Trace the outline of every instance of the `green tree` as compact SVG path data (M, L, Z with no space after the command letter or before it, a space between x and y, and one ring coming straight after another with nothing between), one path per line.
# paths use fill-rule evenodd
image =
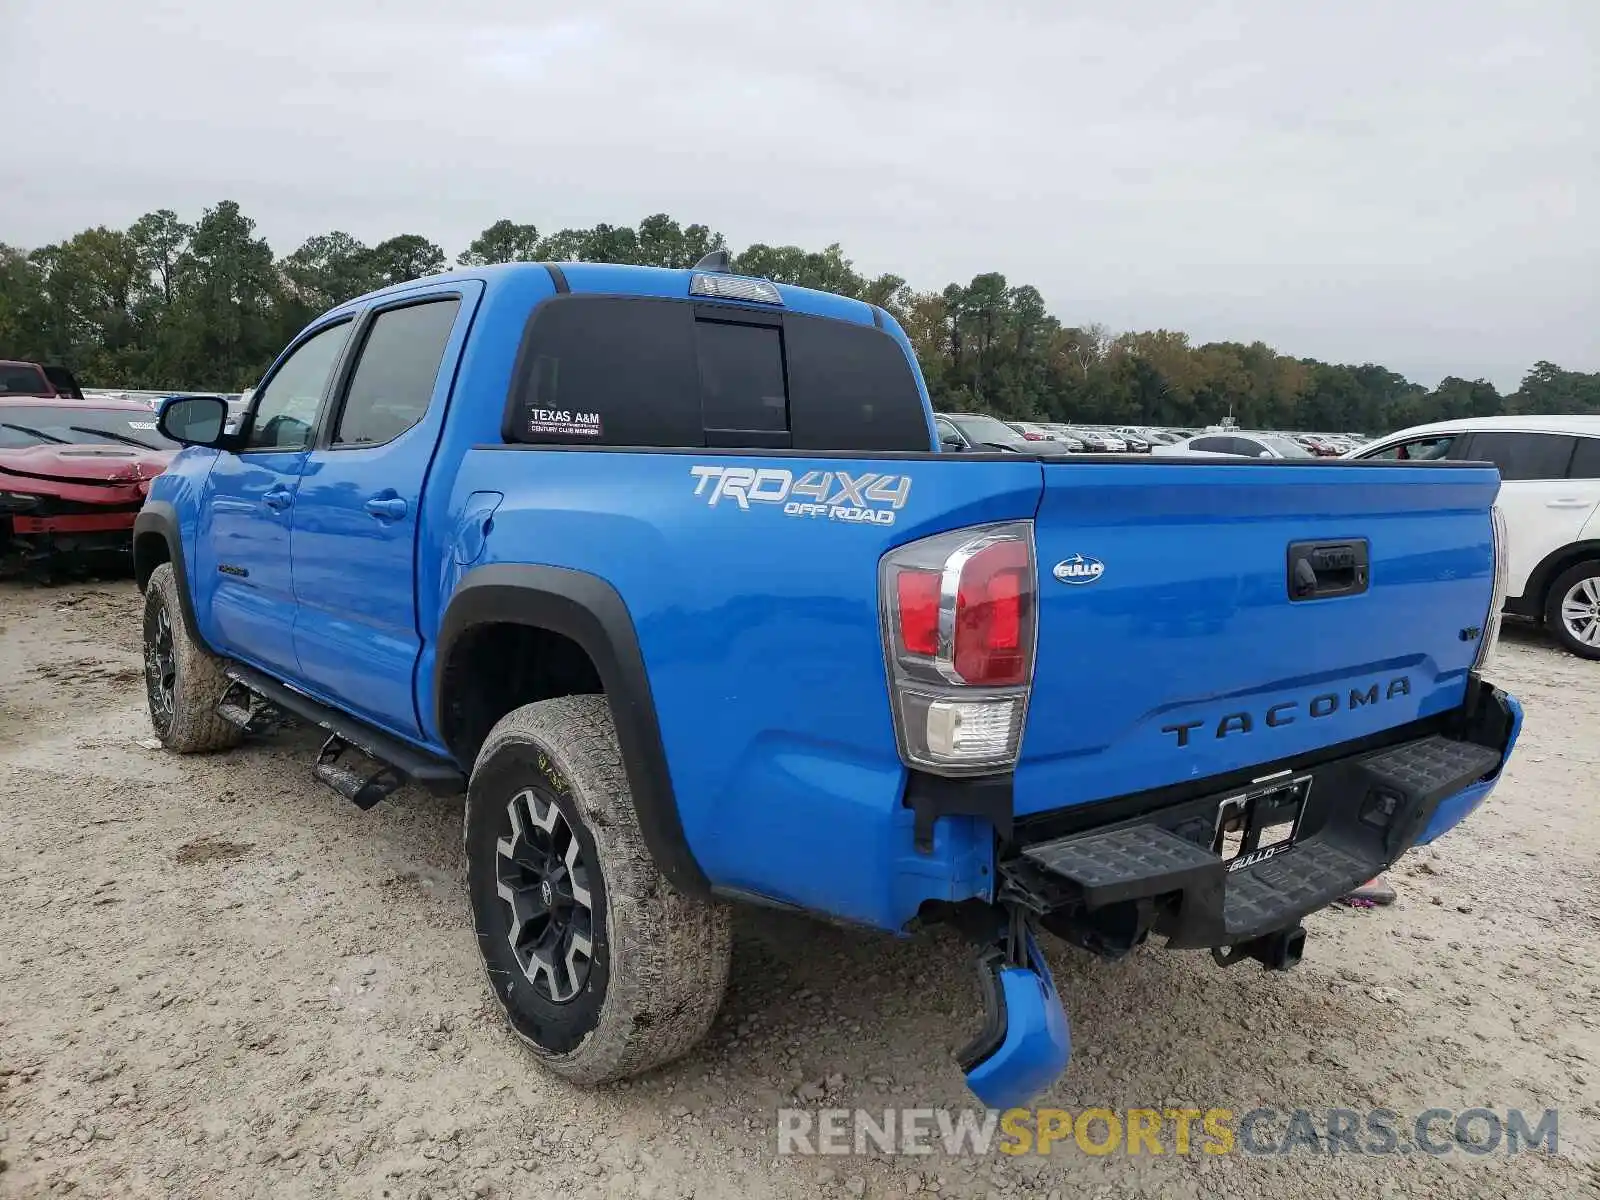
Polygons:
M388 282L383 273L383 267L373 250L342 230L310 238L281 262L289 296L298 303L307 319L340 303L383 286Z
M534 224L518 224L503 218L483 230L460 257L459 262L462 266L471 267L521 261L536 261L540 247L540 235Z
M1525 376L1518 391L1508 398L1508 407L1517 412L1555 415L1600 413L1600 373L1584 373L1564 370L1552 362L1541 360Z
M862 299L889 311L906 331L936 406L990 411L1004 417L1200 426L1232 414L1241 426L1372 432L1439 418L1500 412L1600 413L1600 374L1571 371L1545 360L1534 364L1517 392L1503 397L1487 381L1449 377L1427 390L1378 364L1332 364L1286 356L1259 341L1193 344L1183 331L1157 329L1116 334L1101 324L1062 325L1037 289L990 271L938 290L916 291L899 274L864 275L836 243L817 249L757 242L735 256L736 271ZM142 216L124 231L98 227L30 252L0 244L0 354L66 362L88 381L137 386L231 387L252 382L293 334L317 314L358 295L446 269L440 247L416 233L391 237L369 247L342 230L316 235L279 260L235 203L224 200L191 225L167 208ZM482 231L460 256L466 268L510 261L599 261L685 269L727 242L712 228L655 212L633 226L604 223L542 235L534 224L501 219Z
M254 235L254 221L243 215L235 201L223 201L203 213L177 266L166 341L159 363L175 385L227 389L254 384L280 348L282 287L268 242Z
M389 286L443 272L447 266L446 256L441 248L420 235L406 234L389 238L372 247L371 260L379 286Z

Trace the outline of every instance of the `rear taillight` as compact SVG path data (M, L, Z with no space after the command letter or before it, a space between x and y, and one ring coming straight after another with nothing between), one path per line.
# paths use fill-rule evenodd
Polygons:
M1042 440L1046 440L1041 434L1029 432L1024 432L1022 435L1025 440L1033 441Z
M1036 630L1037 583L1030 522L1017 522L962 529L915 542L886 554L879 569L882 618L897 735L903 759L909 765L943 774L984 773L1012 766L1017 758L1032 676Z
M1483 629L1473 667L1474 672L1480 673L1490 665L1497 648L1502 625L1502 612L1507 596L1508 566L1506 524L1498 499L1491 508L1493 568L1493 580L1490 606Z

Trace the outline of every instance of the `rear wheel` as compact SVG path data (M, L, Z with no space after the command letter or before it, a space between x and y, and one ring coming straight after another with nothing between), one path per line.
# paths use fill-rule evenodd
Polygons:
M539 702L515 710L497 723L478 756L469 787L464 831L469 897L489 982L513 1029L551 1069L574 1082L597 1083L637 1074L682 1055L699 1042L714 1020L725 988L731 952L731 924L725 907L678 893L662 876L643 842L606 698L587 694Z
M146 586L143 637L147 699L152 724L159 739L169 749L183 754L229 749L239 743L243 732L217 715L216 707L228 685L221 661L191 639L183 622L177 581L171 563L163 563L154 570Z
M1600 660L1600 559L1578 564L1560 575L1551 586L1546 602L1545 623L1558 641L1571 652L1586 658Z

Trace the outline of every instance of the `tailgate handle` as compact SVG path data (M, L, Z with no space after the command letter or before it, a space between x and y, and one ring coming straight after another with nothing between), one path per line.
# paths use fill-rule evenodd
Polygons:
M1290 601L1295 601L1362 594L1367 591L1370 577L1368 544L1363 538L1336 542L1294 542L1288 546L1288 590Z

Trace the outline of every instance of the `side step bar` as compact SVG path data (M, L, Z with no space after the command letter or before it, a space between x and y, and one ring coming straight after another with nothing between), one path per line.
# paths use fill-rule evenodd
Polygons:
M410 780L439 796L465 792L467 779L455 764L403 742L241 663L228 663L224 673L233 682L218 709L218 715L250 731L262 725L261 707L238 695L241 688L270 705L329 731L313 771L318 779L365 810ZM378 763L377 769L364 772L352 769L347 760L353 750Z

